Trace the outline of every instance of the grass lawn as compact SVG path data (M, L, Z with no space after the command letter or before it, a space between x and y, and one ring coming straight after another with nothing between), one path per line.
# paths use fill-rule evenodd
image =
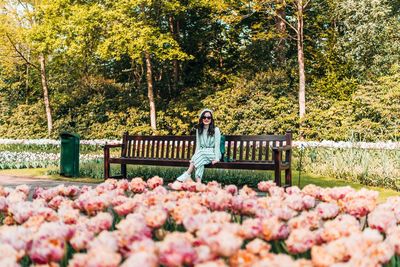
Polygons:
M394 196L400 196L400 192L394 191L394 190L377 187L366 186L358 183L347 181L326 177L313 175L313 174L301 173L301 179L300 186L301 188L308 184L314 184L323 187L346 186L348 185L356 189L361 189L363 186L369 189L378 191L381 195L379 197L380 201L384 201L387 197ZM36 169L18 169L0 170L0 175L18 176L25 177L30 177L40 179L49 179L59 181L70 181L92 183L99 183L103 180L98 179L83 177L75 178L71 178L65 177L58 175L46 175L47 168L38 168ZM294 170L293 175L293 185L298 185L298 172Z

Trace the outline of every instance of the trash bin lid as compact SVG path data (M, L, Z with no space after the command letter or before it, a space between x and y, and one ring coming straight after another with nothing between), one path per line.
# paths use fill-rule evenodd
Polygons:
M80 135L75 133L66 132L62 132L61 134L60 132L60 138L64 138L73 137L80 139Z

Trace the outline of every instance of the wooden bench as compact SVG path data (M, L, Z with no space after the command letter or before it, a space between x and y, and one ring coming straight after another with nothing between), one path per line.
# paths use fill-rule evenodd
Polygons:
M195 136L133 136L126 133L123 136L122 144L106 144L104 148L104 178L127 178L126 164L147 165L172 166L189 167L189 161L195 150ZM225 150L225 157L232 160L229 162L219 162L214 165L208 164L206 168L240 169L259 170L273 170L275 175L275 183L281 187L281 171L285 170L285 182L284 186L291 186L292 182L291 164L292 148L292 134L289 130L285 135L264 135L252 136L226 135ZM110 164L121 164L121 175L117 176L110 176ZM121 154L117 157L110 157L110 148L121 147Z

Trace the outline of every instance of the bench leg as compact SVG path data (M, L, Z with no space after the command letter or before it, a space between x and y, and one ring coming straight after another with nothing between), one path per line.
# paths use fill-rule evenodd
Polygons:
M287 169L285 171L285 186L292 186L292 173L291 168Z
M277 186L281 186L281 169L279 168L275 168L275 182Z
M104 179L108 179L110 176L110 170L109 155L109 151L110 150L106 149L104 151Z
M274 149L273 152L273 157L275 168L275 182L277 186L281 186L281 154L279 150L278 149Z
M126 179L127 177L127 168L126 164L121 164L121 176Z

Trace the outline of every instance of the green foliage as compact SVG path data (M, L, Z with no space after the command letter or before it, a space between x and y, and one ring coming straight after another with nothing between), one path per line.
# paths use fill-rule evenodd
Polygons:
M366 74L378 74L387 73L387 70L394 64L399 63L400 57L400 34L399 13L393 13L392 10L395 1L391 1L385 0L381 1L369 0L356 1L350 0L339 0L334 12L338 19L338 24L340 35L338 42L342 50L346 52L347 61L351 60L354 63L355 75L361 77Z
M98 1L45 0L36 2L7 0L0 3L0 136L12 138L38 138L46 136L46 119L37 57L41 52L47 55L47 73L54 128L51 138L57 138L60 131L67 130L77 132L84 138L120 138L123 132L128 131L133 134L191 134L197 119L198 110L206 106L214 109L217 123L225 134L251 134L282 133L289 128L295 132L299 129L297 95L298 89L297 48L292 36L293 30L287 25L284 34L278 32L273 8L283 8L288 22L296 21L296 10L292 7L293 1L191 1L140 1L136 0ZM307 7L305 17L305 60L307 72L305 138L343 140L354 134L361 140L399 140L399 68L400 42L399 4L389 1L312 0ZM145 65L143 55L147 51L151 55L158 130L154 133L150 126ZM13 45L32 63L27 64Z

